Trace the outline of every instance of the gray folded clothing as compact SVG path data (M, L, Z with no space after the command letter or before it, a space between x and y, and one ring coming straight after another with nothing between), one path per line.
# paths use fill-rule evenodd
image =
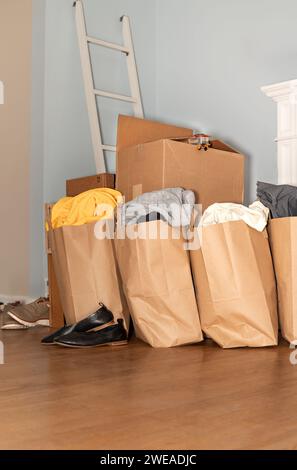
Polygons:
M195 196L193 191L180 188L169 188L145 193L137 197L131 201L123 205L121 209L121 220L123 225L134 224L159 219L165 221L170 225L174 227L186 227L190 225L192 213L195 202Z
M257 182L257 196L261 203L270 209L272 219L273 218L277 218L293 216L297 216L297 187L289 185L278 185L267 183L261 182Z

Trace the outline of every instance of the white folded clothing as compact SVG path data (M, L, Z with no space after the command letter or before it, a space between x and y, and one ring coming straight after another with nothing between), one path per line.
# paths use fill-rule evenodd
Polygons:
M269 209L263 205L260 201L256 201L248 207L234 203L217 203L213 204L206 209L199 223L199 228L214 224L222 223L232 221L243 220L246 224L260 232L266 227L269 214Z

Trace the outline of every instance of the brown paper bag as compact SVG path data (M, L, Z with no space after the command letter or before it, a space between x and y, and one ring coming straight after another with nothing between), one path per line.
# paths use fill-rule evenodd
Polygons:
M129 314L125 298L123 294L114 249L114 239L96 239L94 232L96 222L78 226L66 226L51 230L53 261L60 292L62 304L67 324L72 324L95 312L99 306L99 302L103 302L114 314L115 319L123 318L126 329L129 329ZM104 220L96 224L104 224Z
M282 336L290 342L297 340L297 217L287 217L270 220L268 227L269 237L277 282L278 300L278 305L280 324Z
M202 229L201 249L190 251L191 262L201 322L202 330L222 347L227 348L246 346L256 347L276 345L278 338L278 331L276 289L272 260L266 231L259 232L251 228L242 221L234 221L207 226Z
M129 239L116 239L116 251L124 287L137 337L155 347L168 347L197 342L203 340L192 280L188 252L184 250L183 243L179 229L173 229L164 222L160 221L152 221L126 227L130 234L133 230L141 238ZM165 234L168 230L169 239L162 239L161 233ZM150 239L148 232L156 234L156 239Z

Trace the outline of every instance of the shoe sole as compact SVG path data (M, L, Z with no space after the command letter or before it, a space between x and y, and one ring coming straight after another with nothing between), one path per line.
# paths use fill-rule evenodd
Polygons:
M8 310L8 315L20 324L25 326L29 328L29 327L42 326L48 327L50 324L48 319L42 319L38 320L35 322L26 322L26 321L21 319L9 311Z
M83 346L71 345L59 342L55 342L54 344L59 346L71 348L82 349L89 349L97 347L105 347L103 346L109 347L107 346L113 347L126 345L128 344L128 340L124 340L122 341L100 344L92 346Z
M1 330L27 330L28 328L24 325L19 324L17 325L3 325L1 328Z
M110 322L105 324L95 328L96 329L88 330L86 331L99 331L109 326L115 325L115 322L113 321ZM53 342L55 341L51 342L47 342L49 343L41 342L42 346L43 345L49 346L57 344L57 342Z

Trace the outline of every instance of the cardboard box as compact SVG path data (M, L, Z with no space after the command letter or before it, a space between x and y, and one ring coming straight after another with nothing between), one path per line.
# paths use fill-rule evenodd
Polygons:
M66 181L66 196L75 196L85 191L92 189L105 187L114 189L115 185L115 175L110 173L104 173L100 174L90 176L72 179Z
M118 122L117 149L117 175L116 188L123 193L127 202L142 193L169 187L180 187L193 190L196 196L196 202L202 204L203 210L215 202L229 202L242 203L244 190L244 157L235 150L218 140L212 141L212 148L206 151L198 150L196 146L183 142L182 138L192 136L192 130L121 115Z

